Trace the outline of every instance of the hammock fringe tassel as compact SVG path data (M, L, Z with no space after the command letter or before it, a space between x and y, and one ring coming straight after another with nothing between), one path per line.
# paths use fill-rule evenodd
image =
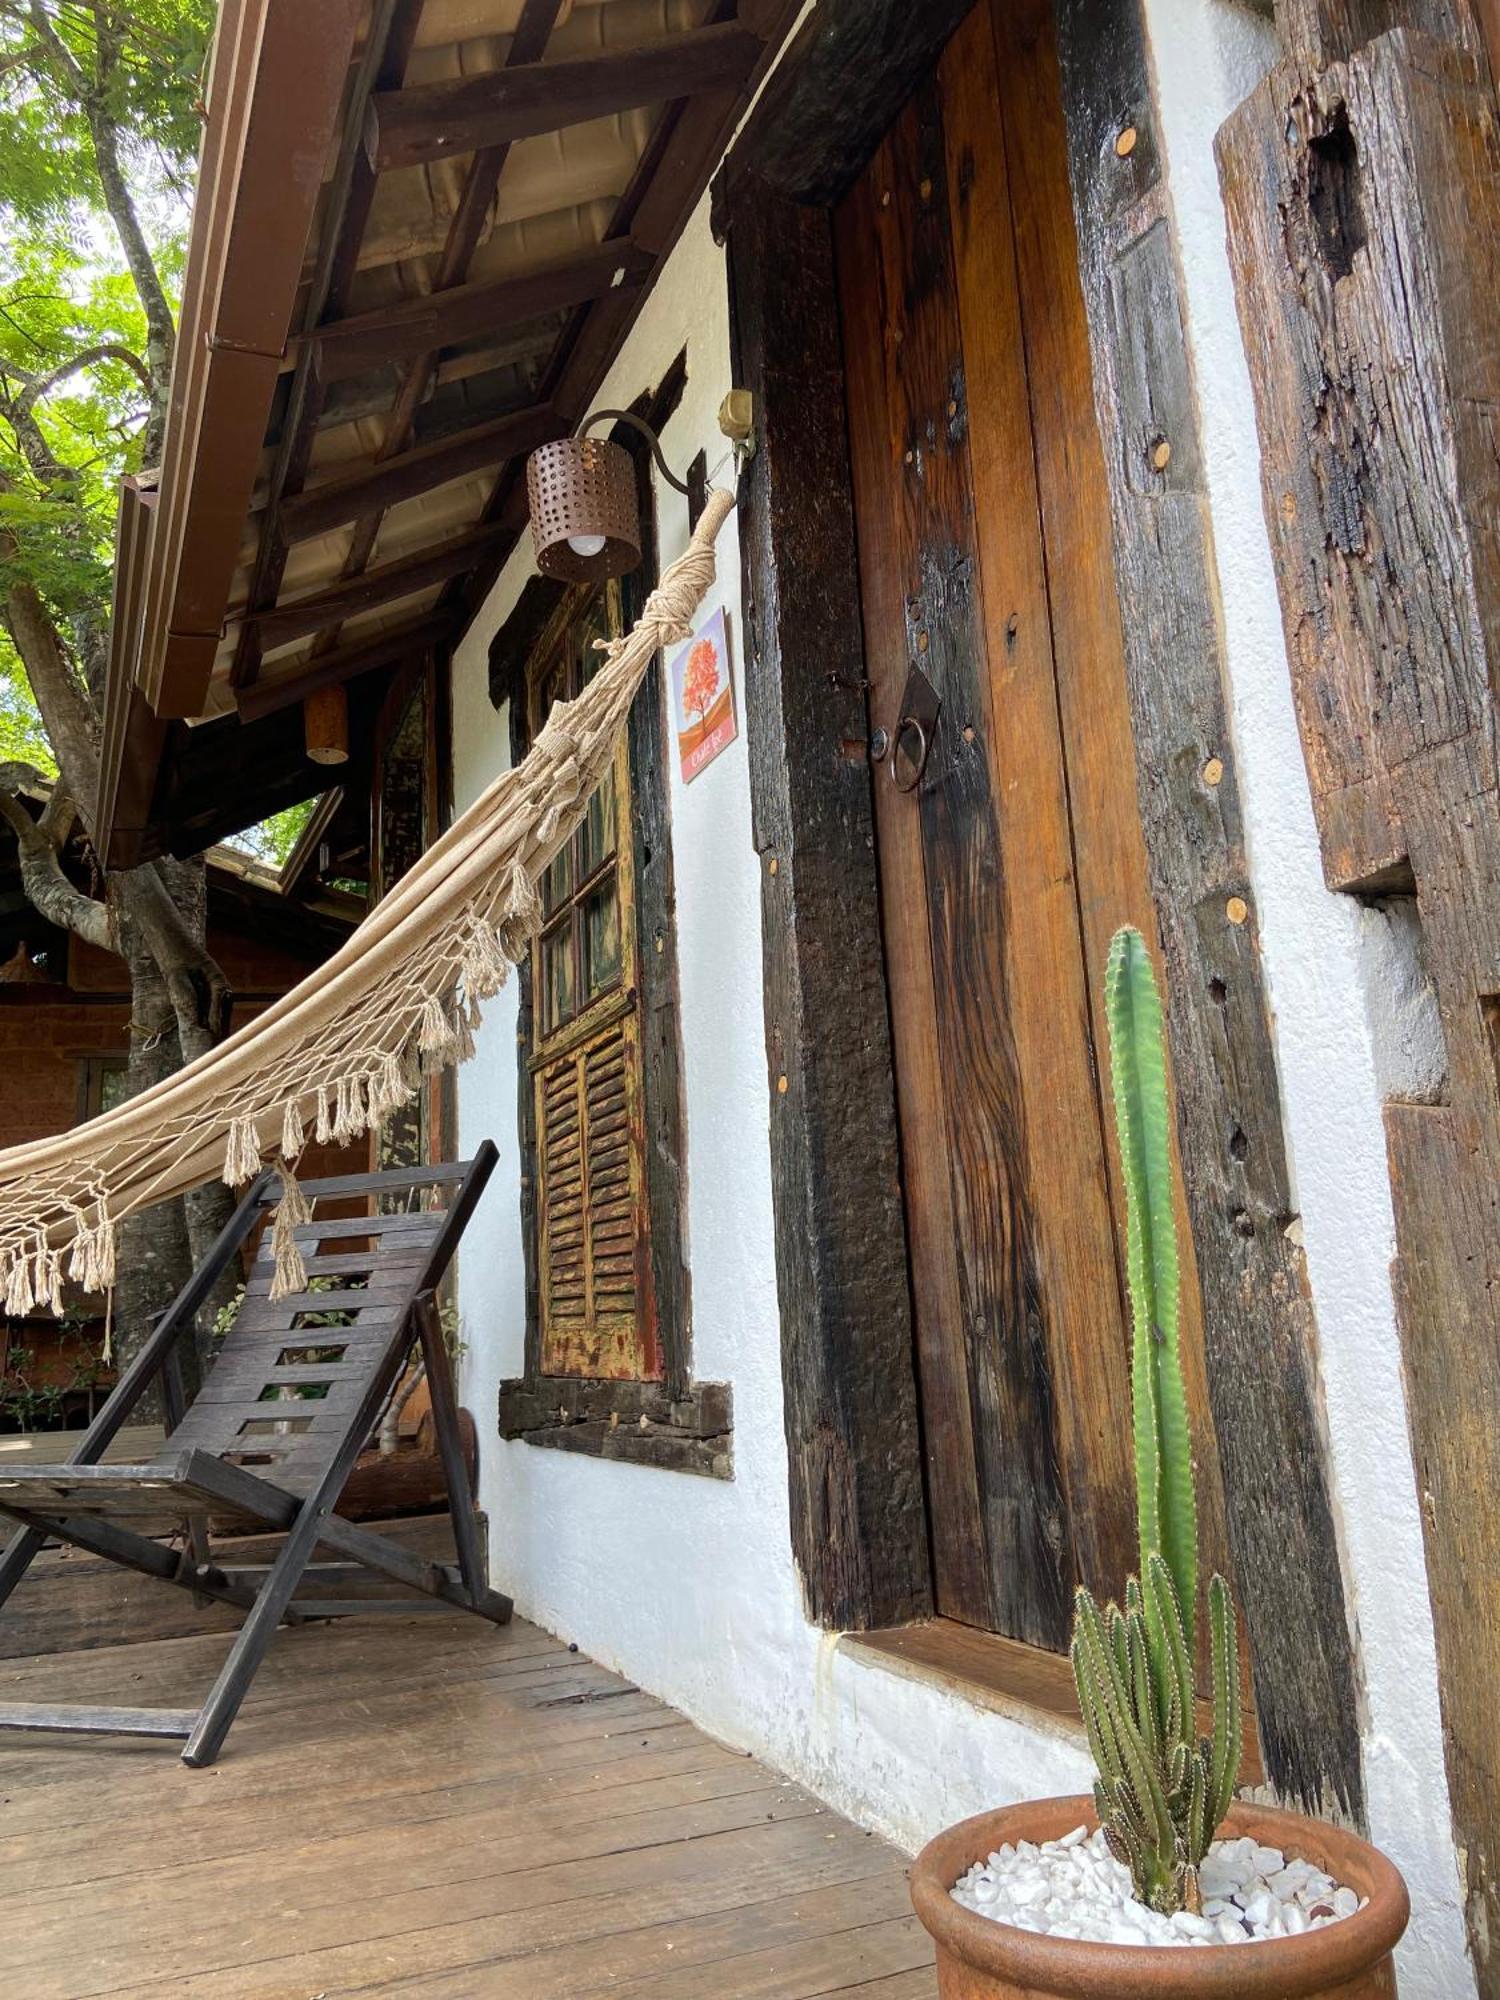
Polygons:
M0 1152L0 1303L15 1318L44 1305L61 1310L64 1279L90 1293L109 1293L116 1279L117 1228L128 1215L220 1176L234 1188L250 1182L269 1158L277 1164L283 1189L272 1224L275 1298L307 1289L307 1270L297 1235L312 1217L294 1169L310 1138L320 1145L350 1141L371 1130L420 1090L424 1074L472 1057L482 1007L529 951L543 916L538 882L579 824L612 759L638 687L662 648L685 639L714 577L713 540L734 502L716 489L684 554L667 569L628 636L600 644L604 663L575 701L556 703L526 759L497 778L383 899L330 961L225 1042L176 1075L66 1134Z

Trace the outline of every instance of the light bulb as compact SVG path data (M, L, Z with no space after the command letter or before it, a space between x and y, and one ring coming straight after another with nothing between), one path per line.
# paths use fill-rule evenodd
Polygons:
M601 554L606 546L606 537L601 534L580 534L568 537L568 546L573 553L582 559L591 559Z

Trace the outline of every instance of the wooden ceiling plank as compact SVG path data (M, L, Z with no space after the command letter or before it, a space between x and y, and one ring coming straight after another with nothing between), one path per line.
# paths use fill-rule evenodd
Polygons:
M261 680L238 694L237 702L240 719L248 724L302 700L306 695L359 678L363 674L407 660L437 646L452 636L452 619L426 615L371 640L356 641L319 654L301 670L270 680Z
M488 523L468 533L336 583L313 594L256 612L246 621L254 627L262 649L272 649L336 625L349 618L445 582L474 566L492 545L499 530Z
M652 40L637 47L505 67L485 75L445 80L402 90L376 92L365 113L366 156L379 172L419 165L447 156L554 131L589 120L743 83L765 48L761 36L735 19Z
M311 329L305 343L316 352L318 377L326 384L396 361L408 360L509 325L602 297L613 289L638 289L653 266L652 253L627 240L601 243L550 264L515 276L462 285L411 298Z
M355 469L284 500L280 516L280 533L290 545L418 496L453 480L498 466L566 433L566 426L549 404L541 404L485 422L373 463L361 461Z

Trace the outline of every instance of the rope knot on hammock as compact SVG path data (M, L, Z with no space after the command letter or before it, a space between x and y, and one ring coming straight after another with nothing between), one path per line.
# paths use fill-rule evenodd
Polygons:
M276 1297L305 1288L306 1271L295 1234L307 1217L292 1167L312 1131L318 1143L356 1139L417 1093L424 1071L472 1055L481 1002L496 993L530 946L543 914L536 883L583 819L589 799L608 768L640 683L662 647L684 640L715 575L713 540L734 502L716 489L683 555L665 571L629 635L603 644L605 662L575 701L555 706L528 757L491 784L373 909L334 957L229 1039L163 1082L64 1135L0 1152L0 1302L16 1317L44 1304L60 1310L64 1275L89 1290L108 1290L115 1278L117 1224L129 1214L220 1177L235 1185L251 1179L268 1156L280 1161L284 1193L273 1225Z

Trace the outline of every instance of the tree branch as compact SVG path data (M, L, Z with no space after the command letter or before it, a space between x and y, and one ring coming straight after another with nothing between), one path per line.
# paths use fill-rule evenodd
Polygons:
M36 910L55 927L69 931L101 949L114 952L119 948L108 906L87 896L72 884L62 868L60 846L53 841L57 825L35 820L15 794L21 785L47 783L32 767L19 761L0 765L0 815L10 826L17 840L22 886Z
M41 0L32 0L27 12L29 22L52 61L56 63L76 95L81 99L88 89L88 79L55 29Z
M39 827L60 853L70 837L78 816L78 807L62 781L53 781L38 821Z
M90 78L57 32L41 0L30 0L27 18L60 82L84 115L90 131L105 206L112 219L147 323L146 366L151 408L144 444L147 463L158 463L165 427L175 335L175 322L120 160L118 123L107 108L119 45L106 33L95 9L97 76Z
M82 370L102 360L111 359L122 362L134 371L149 395L153 389L152 375L147 365L133 350L121 343L103 341L87 346L45 374L28 378L15 402L16 406L29 411L63 382Z
M4 57L0 57L0 80L17 71L33 65L36 59L34 51L28 48L21 48Z
M26 579L10 583L0 608L23 665L51 747L71 796L93 798L97 793L99 776L98 751L99 724L85 693L73 671L59 631L38 589ZM0 530L0 561L17 556L16 535ZM0 495L13 489L0 472Z
M0 412L13 430L18 447L39 484L49 492L60 495L77 485L77 473L60 462L53 453L30 406L23 401L30 378L26 378L20 391L14 397L8 393L0 394ZM25 376L25 372L11 364L10 373ZM0 484L0 491L12 490L8 485Z
M147 322L146 360L150 398L150 410L143 445L144 463L159 464L164 441L176 331L174 318L139 220L119 158L117 129L98 102L91 99L86 107L105 203L114 223Z

